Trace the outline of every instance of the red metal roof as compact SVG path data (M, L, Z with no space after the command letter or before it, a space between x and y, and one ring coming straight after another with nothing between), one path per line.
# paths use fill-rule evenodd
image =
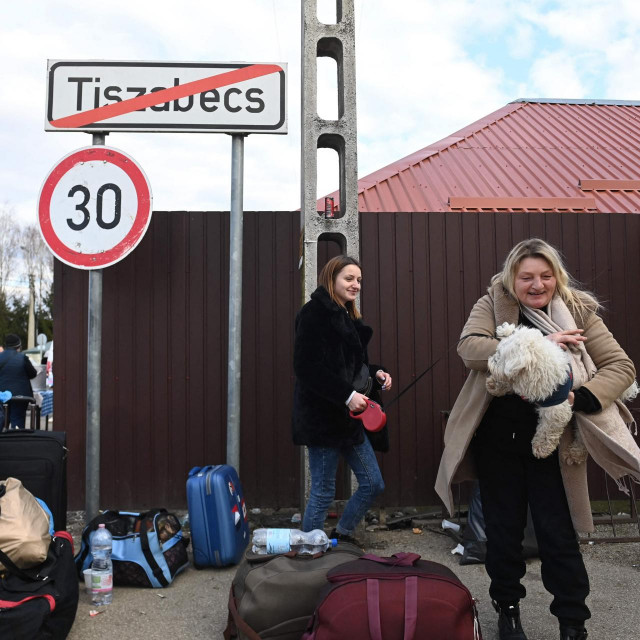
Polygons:
M391 164L359 180L359 211L409 212L414 211L566 211L640 213L640 102L569 100L520 100L513 102L442 140ZM318 210L324 209L324 199L319 199ZM330 194L338 201L338 193Z

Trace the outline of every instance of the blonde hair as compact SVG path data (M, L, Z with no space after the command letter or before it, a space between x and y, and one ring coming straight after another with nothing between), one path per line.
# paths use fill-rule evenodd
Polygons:
M491 284L501 283L510 295L517 300L515 289L515 280L521 262L526 258L532 257L544 259L549 265L556 280L556 288L555 292L565 303L574 315L578 314L582 320L587 314L598 311L600 305L594 294L583 289L579 283L568 273L560 253L556 248L539 238L532 238L520 242L512 248L505 260L502 271L493 276Z
M360 263L356 259L346 255L340 255L329 260L324 266L318 278L318 285L324 287L327 291L331 299L340 306L344 307L352 319L358 319L362 317L356 306L355 301L349 301L345 304L335 295L335 282L338 275L346 266L353 265L362 270Z

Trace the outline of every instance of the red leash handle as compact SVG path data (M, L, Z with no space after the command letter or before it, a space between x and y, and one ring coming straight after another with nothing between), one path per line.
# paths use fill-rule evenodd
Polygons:
M359 419L363 422L363 426L369 431L374 432L381 430L386 425L386 415L378 403L368 399L367 402L367 407L361 412L355 413L350 410L350 416L355 419Z

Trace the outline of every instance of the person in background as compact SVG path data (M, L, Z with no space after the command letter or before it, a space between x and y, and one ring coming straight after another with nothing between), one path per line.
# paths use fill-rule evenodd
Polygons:
M12 334L6 334L4 342L4 349L0 354L0 391L10 391L13 396L20 396L33 397L31 380L38 374L27 356L21 353L22 344L19 336ZM10 400L8 404L9 415L7 424L14 428L24 429L25 424L25 417L28 403ZM0 417L0 428L5 426L5 416Z
M436 490L452 514L454 510L451 484L478 477L487 537L486 570L490 579L490 595L497 613L500 640L527 640L520 619L519 603L527 593L520 581L527 569L521 554L529 504L540 555L542 584L554 596L549 610L559 619L561 640L586 640L585 622L591 615L585 601L591 589L575 531L594 531L588 492L586 454L587 450L617 482L627 473L640 479L640 452L627 427L634 419L618 397L635 388L635 366L598 316L599 305L593 295L579 288L566 269L556 248L537 238L518 243L507 256L502 271L493 277L488 292L473 307L458 343L458 353L470 372L451 412L444 437L445 445L436 482ZM567 402L572 406L573 416L557 447L547 458L534 457L531 444L538 418L535 405L515 394L493 397L486 392L487 361L497 350L496 328L505 323L534 327L568 353L573 375L572 391L566 384ZM584 459L571 458L571 446L577 433L586 448Z
M379 400L378 391L391 389L392 379L383 367L368 364L367 346L372 336L372 329L364 324L356 305L356 300L361 288L361 266L354 258L342 255L328 261L321 272L316 289L297 315L295 326L294 361L295 382L292 424L294 444L308 447L311 488L302 523L303 531L323 528L329 506L335 497L336 470L341 455L357 477L358 488L351 497L330 537L358 544L352 534L376 498L384 489L384 483L369 435L374 436L376 449L388 450L387 428L372 434L364 429L361 421L350 417L349 411L359 412L367 408L367 399Z

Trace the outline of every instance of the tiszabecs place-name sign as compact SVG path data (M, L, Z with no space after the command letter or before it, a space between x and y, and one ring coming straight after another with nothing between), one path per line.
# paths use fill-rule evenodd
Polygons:
M48 61L47 101L45 131L110 131L150 131L256 133L287 133L286 104L286 65L266 63L185 63L151 62L61 61Z

